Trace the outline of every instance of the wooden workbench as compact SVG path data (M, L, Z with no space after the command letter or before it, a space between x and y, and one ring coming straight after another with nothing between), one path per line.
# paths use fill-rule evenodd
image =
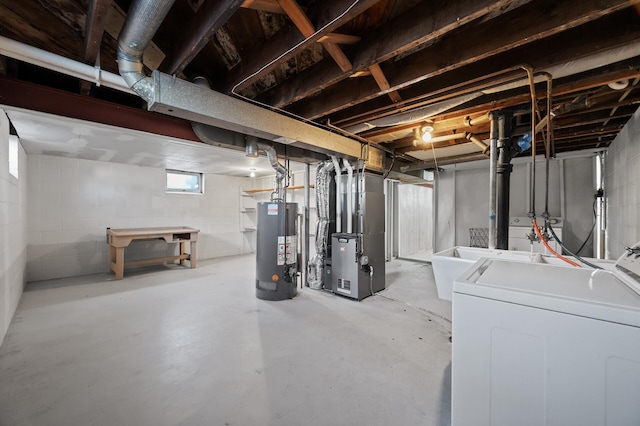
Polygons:
M107 229L108 244L110 245L110 268L115 274L117 280L123 279L124 267L158 263L163 263L169 261L178 260L181 265L185 265L185 260L189 260L190 268L196 268L196 246L199 230L188 227L156 227L154 228L149 228ZM171 256L140 260L124 263L124 248L128 247L132 241L143 240L154 240L156 239L162 239L169 243L180 243L180 254L176 256ZM190 242L190 251L187 255L185 251L186 242Z

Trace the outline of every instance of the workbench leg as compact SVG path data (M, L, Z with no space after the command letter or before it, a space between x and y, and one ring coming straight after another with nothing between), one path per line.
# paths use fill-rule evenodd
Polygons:
M191 241L190 246L190 258L189 256L190 261L190 265L192 269L196 269L196 241Z
M185 244L187 244L183 241L182 241L178 244L180 245L180 249L179 253L181 257L182 256L185 254ZM185 259L181 258L178 263L182 266L186 265L185 264Z
M116 280L120 280L123 279L124 265L124 248L120 247L116 247L118 248L115 248L115 269Z

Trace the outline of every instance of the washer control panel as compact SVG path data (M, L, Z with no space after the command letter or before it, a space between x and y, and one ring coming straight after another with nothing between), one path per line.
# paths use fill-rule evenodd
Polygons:
M634 245L630 247L625 247L625 252L621 255L616 264L617 268L623 272L635 281L640 285L640 241Z

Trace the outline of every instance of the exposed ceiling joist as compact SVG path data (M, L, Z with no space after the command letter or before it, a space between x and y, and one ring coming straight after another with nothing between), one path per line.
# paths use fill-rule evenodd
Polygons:
M515 3L510 1L469 0L457 2L454 7L445 7L437 8L433 3L421 3L406 13L397 17L386 26L383 31L377 32L362 40L353 56L353 72L363 70L433 41L442 36L491 12L511 10L505 6ZM350 74L326 66L321 69L314 68L262 95L259 100L275 107L284 107L309 95L346 79ZM371 84L372 90L380 94L377 84Z
M302 50L314 43L321 37L332 32L346 23L378 2L380 0L359 0L354 3L352 0L338 0L330 3L324 8L322 16L314 23L314 27L320 29L310 37L306 37L299 32L297 28L292 28L285 30L268 41L250 57L244 58L242 64L231 71L224 92L232 93L242 90L275 68L282 62L286 61Z
M160 69L169 74L177 74L183 71L186 67L212 38L215 34L241 6L242 0L208 0L194 17L192 22L188 25L189 31L184 33L170 57L166 59Z

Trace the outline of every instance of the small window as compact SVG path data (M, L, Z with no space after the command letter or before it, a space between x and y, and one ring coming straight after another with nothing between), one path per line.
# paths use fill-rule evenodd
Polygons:
M167 181L166 188L167 192L201 193L203 193L203 179L201 173L197 173L171 170L166 170Z

